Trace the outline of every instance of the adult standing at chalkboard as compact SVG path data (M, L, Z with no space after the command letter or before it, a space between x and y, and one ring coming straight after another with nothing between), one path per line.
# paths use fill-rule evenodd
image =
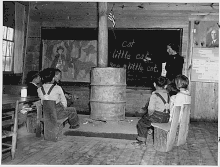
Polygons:
M168 54L166 62L166 67L165 65L166 72L167 70L166 76L169 80L171 82L173 81L175 77L179 74L182 74L182 70L184 61L183 57L178 54L178 47L174 44L171 43L167 45L167 50Z

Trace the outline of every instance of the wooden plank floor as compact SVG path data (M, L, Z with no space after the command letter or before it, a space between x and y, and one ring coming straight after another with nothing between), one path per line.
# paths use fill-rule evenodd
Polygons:
M196 122L190 122L189 135L187 139L187 143L184 145L179 147L175 147L172 151L165 153L158 152L154 150L152 136L149 137L147 146L136 147L131 144L132 140L102 138L78 136L63 136L61 140L57 142L44 141L43 138L36 138L34 134L29 134L18 139L18 144L14 160L7 159L2 161L2 165L25 165L23 164L30 165L42 164L49 165L60 165L58 164L67 165L108 165L106 164L115 165L207 165L212 166L210 165L218 166L218 123Z

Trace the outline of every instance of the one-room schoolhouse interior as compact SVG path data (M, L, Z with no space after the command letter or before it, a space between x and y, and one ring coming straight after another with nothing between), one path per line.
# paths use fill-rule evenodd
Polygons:
M190 3L186 2L127 2L81 1L3 1L2 54L2 149L1 164L6 165L40 165L168 165L218 165L218 119L219 35L219 2ZM148 106L152 106L154 93L158 90L155 84L160 76L165 77L166 82L164 90L169 95L169 115L170 119L166 122L154 122L148 111ZM151 124L144 144L135 145L131 144L139 137L138 126L146 113ZM190 100L181 99L177 102L178 96L186 90ZM184 86L178 86L177 79L180 75L185 78ZM155 106L159 104L165 105L160 99L155 102Z

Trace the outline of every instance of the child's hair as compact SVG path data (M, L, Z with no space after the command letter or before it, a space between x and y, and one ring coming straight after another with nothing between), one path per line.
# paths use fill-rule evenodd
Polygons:
M42 77L42 81L43 85L45 83L51 82L53 79L55 75L55 70L52 68L48 68L44 69L41 73Z
M177 75L175 79L175 83L177 88L178 89L182 88L187 89L189 84L189 80L185 75L179 74L181 75Z
M33 80L39 76L40 76L39 72L37 71L29 71L26 78L26 83L32 82Z
M159 76L155 81L155 84L160 87L164 88L167 84L167 78L163 76Z
M166 89L170 96L171 98L172 95L176 95L179 91L176 87L176 84L174 82L170 82L169 84L168 82Z

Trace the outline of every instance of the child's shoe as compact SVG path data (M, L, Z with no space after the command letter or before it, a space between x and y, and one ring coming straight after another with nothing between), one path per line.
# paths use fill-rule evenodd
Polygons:
M135 146L147 145L146 144L146 143L142 141L137 140L136 142L132 142L131 144Z
M71 129L75 129L79 128L80 125L78 124L76 125L72 125L68 128Z

